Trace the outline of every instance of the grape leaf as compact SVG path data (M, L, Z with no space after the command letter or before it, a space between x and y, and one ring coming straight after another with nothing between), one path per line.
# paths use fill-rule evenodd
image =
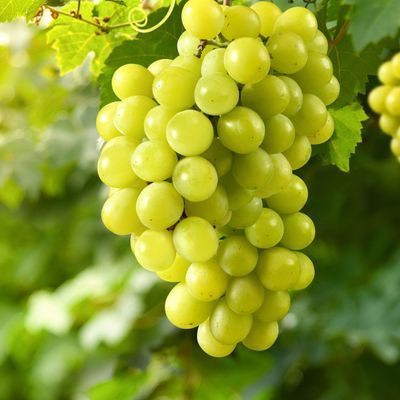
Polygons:
M17 17L30 15L36 11L39 7L45 3L45 0L0 0L0 22L6 22L14 20Z
M399 30L400 0L394 0L367 1L363 0L344 0L344 3L352 6L349 17L351 21L349 31L352 36L354 46L356 51L360 51L365 48L371 43L377 43L382 39L389 36L394 37Z

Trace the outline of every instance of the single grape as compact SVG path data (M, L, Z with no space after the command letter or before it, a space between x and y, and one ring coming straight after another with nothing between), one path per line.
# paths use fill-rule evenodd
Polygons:
M189 32L188 31L184 31L179 38L177 42L177 48L179 55L187 56L195 54L200 43L200 39L194 36Z
M144 130L146 135L148 139L154 142L167 142L166 135L166 130L169 120L178 112L171 108L164 106L157 106L149 110L146 116L144 122Z
M179 56L174 59L169 66L174 67L178 67L184 69L193 73L196 77L196 79L200 78L201 74L201 64L202 64L201 60L197 57L193 55L188 55L184 56Z
M183 200L179 194L174 188L172 184L168 182L157 182L149 185L140 193L136 203L136 211L142 223L150 229L157 230L163 230L175 224L180 218L184 208L184 204Z
M400 118L392 116L386 112L379 117L379 126L382 131L387 134L392 136L395 135L395 134L398 129L400 125Z
M311 135L307 135L309 140L312 145L316 145L324 143L328 141L332 136L334 132L334 121L330 113L328 111L328 114L326 122L324 126L319 130L313 134Z
M220 181L224 187L226 191L228 197L229 207L232 210L236 210L244 206L250 202L253 197L253 192L246 189L239 185L231 174L229 174L222 177Z
M219 139L215 137L211 145L206 152L202 153L201 156L211 162L216 170L219 177L226 175L230 171L232 163L233 155L232 157L232 152L222 145Z
M400 80L400 53L398 53L394 55L391 60L392 70L392 74L393 74L395 78Z
M315 237L315 227L313 222L307 215L299 212L293 214L282 216L284 227L284 233L281 242L282 245L292 250L300 250L305 248L311 244Z
M278 336L279 332L279 327L277 322L268 322L266 323L258 320L254 320L252 327L248 335L242 342L244 346L252 350L258 351L262 351L266 350L272 346L275 342Z
M335 102L338 97L339 97L340 91L340 84L336 77L332 76L331 80L326 84L319 87L317 87L313 88L312 93L318 97L323 101L325 105L329 105Z
M96 128L98 132L100 137L107 141L113 139L114 137L121 136L121 133L117 129L114 124L114 119L119 102L113 102L106 105L101 109L97 115L96 122Z
M204 57L201 68L201 75L204 77L209 75L220 74L227 74L224 64L224 60L225 50L224 48L218 48L211 51L207 54Z
M271 322L280 320L284 318L288 312L290 307L291 301L289 293L286 291L273 291L265 289L263 302L260 308L254 313L254 317L261 321L266 322Z
M155 76L157 75L172 63L172 60L170 59L160 59L155 61L151 64L149 66L147 69Z
M388 95L392 88L391 86L386 86L382 85L375 88L369 93L368 98L369 105L372 110L376 113L381 114L383 114L387 112L385 102Z
M312 151L311 144L307 136L296 136L295 140L292 146L287 150L283 154L289 162L292 168L292 170L296 170L300 168L306 164L309 160L311 156Z
M328 51L328 41L324 34L319 30L317 30L316 34L313 40L307 43L307 50L310 52L315 52L326 55Z
M270 249L265 250L260 253L256 269L258 276L265 288L272 290L288 290L293 288L298 280L300 272L300 265L299 260L295 253L282 247L275 247Z
M400 116L400 87L393 87L387 95L385 105L387 111L393 116Z
M268 1L259 1L250 7L256 12L259 17L261 25L260 33L263 37L267 37L271 36L273 32L273 28L277 19L282 13L279 7L272 3Z
M191 263L186 260L178 254L176 254L173 264L168 268L161 271L156 271L159 278L167 282L181 282L185 280L186 273Z
M295 139L295 130L293 124L289 118L282 114L278 114L264 121L265 125L265 136L263 142L261 146L264 150L271 154L275 153L279 153L288 149L293 143Z
M218 237L215 230L209 222L199 217L189 217L179 222L173 233L173 238L176 250L184 258L191 262L206 262L216 255L218 248Z
M381 82L382 83L386 85L398 85L400 81L394 76L393 71L392 63L389 61L382 64L381 65L378 70L378 78Z
M221 32L224 37L229 41L231 41L238 38L245 37L257 38L259 35L261 26L260 19L257 14L254 10L248 7L240 5L228 7L224 9L225 20L224 25Z
M257 220L261 213L263 206L262 200L258 197L254 197L250 202L236 210L232 211L231 217L229 221L229 226L236 229L242 229L247 227L253 224Z
M390 146L392 152L395 156L400 157L400 141L398 137L393 137L391 141Z
M302 290L309 286L313 280L315 275L315 271L313 263L310 258L303 253L299 252L295 252L299 260L300 264L300 272L298 280L293 288L295 290Z
M293 79L289 77L285 76L278 77L285 83L288 89L289 93L290 100L286 108L282 112L285 116L292 117L301 109L303 101L303 93L300 87L297 82Z
M152 87L154 76L147 68L137 64L127 64L118 68L114 73L112 79L112 88L117 97L122 100L132 96L141 96L152 97Z
M208 318L214 307L214 302L205 302L198 300L191 296L185 284L179 282L170 292L167 297L165 303L165 312L168 319L175 326L182 329L190 329L198 326Z

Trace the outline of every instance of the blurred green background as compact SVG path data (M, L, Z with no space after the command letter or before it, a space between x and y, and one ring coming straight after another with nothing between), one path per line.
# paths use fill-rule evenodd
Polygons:
M45 32L21 22L0 25L0 400L94 400L165 399L346 400L399 399L400 395L398 379L400 375L400 166L390 154L389 139L380 133L374 116L364 124L363 140L351 162L351 172L346 174L333 167L323 167L317 158L299 172L310 187L310 199L305 212L315 220L318 235L309 252L315 262L317 275L311 287L295 296L292 310L282 323L282 333L271 351L256 353L240 348L229 359L215 360L198 351L193 332L175 330L163 316L163 301L169 287L138 267L129 248L129 239L112 236L102 225L99 216L106 193L96 176L96 162L99 147L94 123L98 105L98 95L85 65L60 79L53 52L46 46Z

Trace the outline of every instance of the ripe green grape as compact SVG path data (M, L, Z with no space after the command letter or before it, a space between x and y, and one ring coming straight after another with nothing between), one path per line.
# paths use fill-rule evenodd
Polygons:
M198 82L195 89L195 101L200 110L206 114L213 115L220 115L232 111L237 104L239 99L239 91L237 85L230 77L225 74L213 74L202 77Z
M202 218L206 220L211 224L215 226L220 225L224 221L227 214L229 210L229 204L227 195L225 190L222 185L219 184L214 192L211 197L204 201L198 202L185 201L185 212L187 216L197 216Z
M113 102L106 105L101 109L97 115L96 122L96 128L100 136L106 141L113 139L114 137L121 136L121 133L117 129L114 124L114 119L119 102Z
M395 134L398 129L400 125L400 118L392 116L386 112L379 117L379 126L381 130L385 133L389 135L395 135Z
M326 84L319 87L317 87L313 88L312 93L317 96L323 101L325 105L329 105L335 102L338 97L340 93L340 84L336 77L332 76L331 80Z
M187 56L195 54L200 43L200 39L194 36L189 32L188 31L184 31L179 38L177 42L177 48L179 55Z
M287 10L283 13L280 16L276 21L274 28L274 33L285 32L293 32L297 34L302 37L305 42L310 42L315 38L318 28L318 24L315 16L312 12L307 9L303 7L294 7Z
M281 32L275 34L270 37L267 43L267 49L271 57L271 68L280 73L285 74L292 74L301 70L306 65L308 57L308 54L306 46L302 38L295 33L289 32Z
M266 199L266 201L269 207L277 212L282 215L287 214L291 214L295 213L299 211L303 208L307 201L308 197L308 190L306 185L302 179L296 175L292 175L291 180L288 185L286 189L273 195Z
M259 217L254 224L244 229L246 237L250 243L254 246L258 248L264 249L271 248L277 245L281 240L284 234L284 226L281 217L273 210L264 207Z
M142 267L153 272L165 270L170 267L171 267L175 259L176 253L173 242L171 232L164 230L155 231L153 230L145 230L136 240L134 251L137 260Z
M295 137L295 130L293 124L289 118L282 114L278 114L264 121L265 125L265 136L261 147L270 154L283 152L289 148L293 144Z
M150 229L155 230L163 230L175 224L180 218L184 208L184 204L183 200L179 194L174 188L172 184L168 182L157 182L149 185L143 189L138 198L136 204L136 211L142 223Z
M197 78L195 74L185 69L178 67L168 66L154 78L153 87L153 95L159 104L165 106L179 110L190 109L194 104L194 91L197 80Z
M193 202L206 200L211 197L216 189L218 182L218 176L214 167L209 161L204 158L197 156L193 157L187 157L180 160L174 169L172 180L175 188L185 199Z
M225 293L228 283L228 276L221 268L215 259L212 259L205 262L196 262L192 263L187 271L185 282L190 294L197 299L203 301L212 301L220 298Z
M387 95L385 105L387 111L393 116L400 116L400 87L393 87Z
M101 211L101 216L103 223L108 230L117 235L127 235L133 233L138 236L142 233L145 229L138 217L135 208L135 204L140 192L139 189L127 188L119 190L106 200Z
M313 221L307 215L300 212L292 214L283 216L282 218L284 226L284 233L281 242L282 245L292 250L300 250L305 248L311 244L315 237L315 227Z
M234 40L230 43L225 51L224 60L224 66L229 75L236 81L243 84L247 84L256 83L262 80L268 74L270 67L270 57L267 50L263 44L262 41L257 38L251 38L245 37Z
M256 269L258 276L265 288L276 291L277 290L288 290L293 288L298 280L300 272L300 265L299 260L295 253L283 247L276 247L265 250L260 253Z
M144 122L144 130L146 135L148 139L154 142L167 142L166 135L166 131L167 125L169 121L177 112L176 110L165 106L157 106L149 110L146 116Z
M176 254L174 261L170 267L161 271L156 271L159 278L167 282L181 282L185 280L186 273L191 263L186 260L178 254Z
M241 95L241 100L243 105L252 109L258 113L263 119L267 119L284 111L288 105L290 100L290 96L288 88L284 82L278 77L271 75L267 75L263 80L255 84L248 84L243 87Z
M142 96L132 96L121 101L117 108L116 114L114 119L114 123L118 130L124 134L128 139L141 141L145 135L144 126L144 121L147 114L151 109L157 105L153 100L148 97Z
M224 14L220 5L213 0L189 0L185 5L182 11L182 21L186 30L199 39L212 39L220 33L224 24Z
M273 291L265 289L263 302L260 308L254 313L254 317L261 321L265 322L269 322L278 321L284 318L288 312L290 307L291 301L289 293L286 291ZM296 284L300 281L298 280Z
M394 55L391 60L392 68L392 72L395 78L400 79L400 53L398 53Z
M201 76L205 76L217 74L227 74L224 64L224 60L225 50L224 48L218 48L211 51L205 55L202 63L201 70Z
M392 89L392 87L382 85L375 88L369 93L368 98L369 105L372 110L376 113L381 114L383 114L387 112L386 108L386 104L385 104L387 96Z
M259 148L253 152L246 154L237 154L233 156L232 173L236 181L244 188L250 190L256 190L262 188L270 182L274 173L274 167L271 158L265 150Z
M131 168L130 161L132 155L138 143L131 142L125 137L117 137L112 139L106 144L102 150L99 158L97 167L99 176L102 182L111 187L118 188L131 187L138 178Z
M400 141L398 137L393 137L391 141L390 146L392 152L395 156L400 157Z
M254 197L250 202L236 210L232 211L231 217L229 221L229 226L236 229L242 229L247 227L253 224L257 220L261 213L263 206L262 200L258 197Z
M285 76L278 77L285 83L288 89L290 99L288 104L286 108L281 113L289 117L293 116L301 109L303 101L303 93L300 87L297 82L293 79L289 77Z
M383 84L388 85L395 85L399 84L399 80L394 76L392 67L392 63L389 61L382 64L381 65L378 70L378 78Z
M131 165L134 172L138 177L146 181L154 182L166 180L171 177L177 161L177 155L166 143L146 141L138 145L132 155L131 161Z
M214 302L205 302L195 299L189 292L185 284L183 283L178 283L170 292L166 298L165 307L165 312L168 319L175 326L182 329L191 329L198 326L208 318L212 311L214 306Z
M210 329L213 336L222 343L233 345L243 340L249 334L253 321L252 316L247 314L238 314L231 310L224 299L220 299L212 312L210 316Z
M326 55L328 51L328 41L324 34L319 30L317 30L316 34L313 40L307 43L307 50L310 52L315 52Z
M209 119L199 111L191 110L186 110L178 113L170 119L167 125L166 135L168 143L174 151L185 156L193 156L201 154L208 149L212 142L214 137L214 132L213 127Z
M172 63L173 60L169 59L160 59L153 62L153 63L149 65L147 69L155 76L157 75Z
M201 74L201 60L197 57L193 55L190 55L186 56L179 56L174 59L169 66L174 67L178 67L186 70L191 72L195 75L197 79L200 78Z
M279 327L277 322L263 322L255 319L253 323L252 327L248 335L242 342L244 346L252 350L259 351L263 351L271 347L275 342L278 336L279 332Z
M261 26L260 19L255 11L248 7L240 5L228 7L224 8L225 20L224 25L221 32L224 37L229 41L231 41L238 38L245 37L257 38L259 35Z
M249 274L256 266L258 258L258 252L256 248L250 244L246 238L242 236L229 236L220 242L220 243L217 255L218 262L222 269L228 274L235 277Z
M273 28L277 19L282 13L279 7L272 3L268 1L259 1L250 7L256 12L259 17L261 25L260 33L264 37L270 37L273 32Z
M230 150L240 154L245 154L255 151L263 141L265 133L265 126L263 121L257 113L251 109L246 107L236 107L230 112L221 116L218 121L217 127L218 135L222 144Z
M289 162L292 168L292 170L296 170L300 168L306 164L309 160L311 156L312 149L311 144L307 136L296 136L295 140L291 147L283 153L283 154Z
M137 64L127 64L118 68L114 73L112 80L112 88L117 97L122 100L132 96L141 96L152 97L152 87L154 76L147 68Z
M226 302L230 309L238 314L252 314L260 308L263 302L264 296L264 288L255 273L252 273L248 275L231 279L226 290Z
M328 114L326 122L324 126L319 130L313 134L311 135L307 135L309 140L312 145L316 145L324 143L328 141L332 136L334 132L334 121L330 113L328 111Z
M299 252L295 252L295 253L299 259L300 265L300 272L298 280L293 288L295 290L302 290L309 286L313 280L315 275L315 271L313 263L310 258L303 253Z
M229 207L232 210L236 210L242 207L250 202L253 197L253 193L239 185L231 174L223 176L220 180L226 191L228 197Z
M231 151L221 144L219 138L215 137L211 145L206 152L202 153L201 156L211 162L216 170L219 177L226 175L230 171L232 163L233 156Z

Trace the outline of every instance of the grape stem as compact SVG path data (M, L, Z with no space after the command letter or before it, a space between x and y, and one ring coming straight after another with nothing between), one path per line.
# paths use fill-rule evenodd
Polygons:
M332 51L332 49L336 47L339 44L346 34L349 28L350 21L348 20L346 20L343 24L339 30L339 31L335 38L330 42L330 48L328 54Z
M232 4L232 0L223 0L223 5L227 6L231 6Z

